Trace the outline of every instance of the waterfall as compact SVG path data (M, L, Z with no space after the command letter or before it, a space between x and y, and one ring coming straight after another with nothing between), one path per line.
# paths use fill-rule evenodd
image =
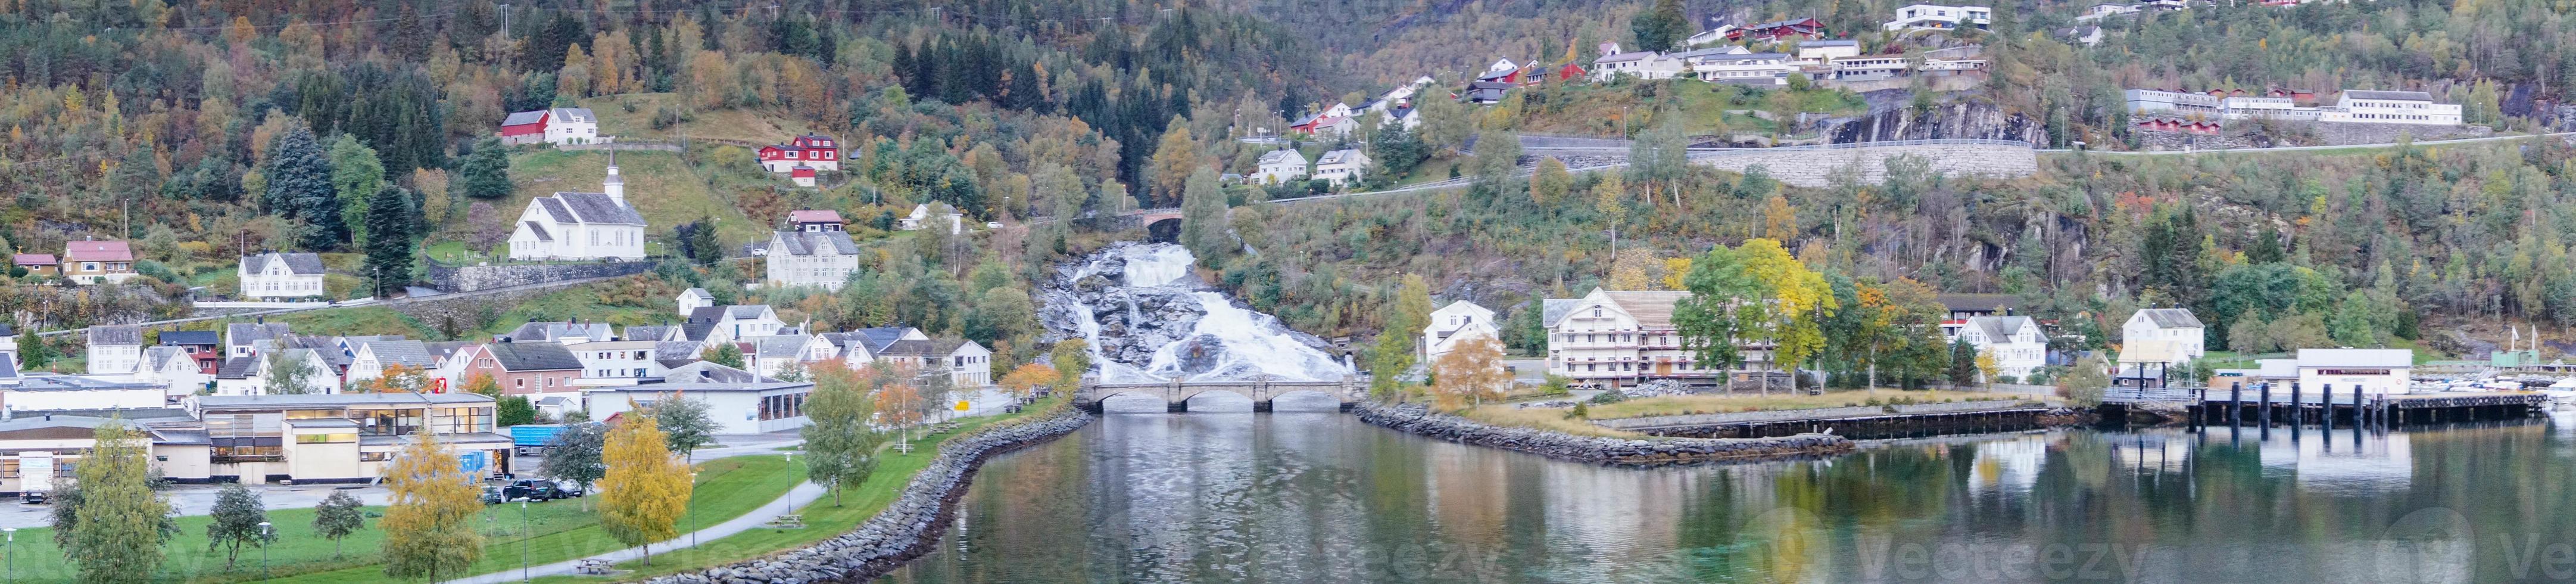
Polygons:
M1041 317L1052 334L1088 340L1099 380L1109 383L1148 383L1172 380L1230 380L1263 378L1287 381L1329 381L1344 377L1352 371L1321 339L1288 328L1274 316L1249 310L1199 281L1190 270L1195 258L1179 245L1119 243L1057 269L1057 278L1042 293L1047 303Z

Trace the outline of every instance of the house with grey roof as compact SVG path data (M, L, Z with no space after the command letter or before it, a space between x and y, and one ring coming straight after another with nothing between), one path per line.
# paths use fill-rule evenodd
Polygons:
M504 119L496 135L503 144L514 145L544 142L558 145L604 143L613 141L613 137L600 136L598 132L598 119L589 108L551 108L547 109L510 113Z
M946 373L957 388L985 387L992 385L991 371L991 351L970 340L958 339L903 339L891 343L876 355L881 359L900 365L919 366L922 375Z
M601 193L557 192L550 196L532 198L518 220L509 241L509 257L516 261L583 260L635 261L643 259L646 222L626 199L621 174L612 157Z
M729 305L697 307L681 325L686 339L713 346L743 338L776 334L784 325L768 305Z
M1364 153L1357 149L1341 149L1327 152L1319 156L1313 168L1313 178L1325 180L1337 187L1359 181L1366 169L1372 165L1372 160Z
M1292 148L1283 148L1262 154L1257 161L1257 171L1249 177L1260 184L1278 184L1301 179L1309 174L1310 163L1301 152Z
M745 338L752 348L746 355L746 364L755 372L761 375L776 377L787 371L808 368L811 364L835 358L839 355L839 348L821 336L805 334L780 334Z
M540 321L526 323L508 333L501 335L508 342L552 342L560 344L574 344L617 340L613 325L598 322L558 321Z
M1998 375L2020 379L2027 378L2031 372L2046 364L2047 336L2040 328L2038 322L2027 315L1970 317L1949 336L1949 342L1965 342L1976 348L1979 353L1991 357L1996 366Z
M159 385L165 389L165 395L173 398L212 390L213 374L203 369L189 348L166 344L147 347L142 351L140 363L134 375L137 381Z
M136 371L141 361L143 342L141 327L137 325L97 325L86 329L87 347L86 351L87 373L94 375L108 375L131 374Z
M393 339L389 340L363 340L351 342L354 352L346 374L349 383L354 384L383 377L387 371L396 367L417 368L425 381L427 371L437 366L438 360L429 350L425 342L413 340Z
M765 258L766 282L773 286L793 287L798 286L816 287L838 291L857 269L859 249L846 232L837 230L819 231L794 230L773 232Z
M228 323L224 331L224 357L250 357L255 351L259 341L277 339L291 334L291 327L284 323Z
M2174 354L2184 361L2196 360L2205 354L2206 328L2188 308L2147 308L2136 311L2122 326L2122 342L2129 343L2153 340L2174 342Z
M240 298L276 300L325 297L324 275L326 269L318 254L302 252L269 252L239 258L237 274Z
M666 325L635 325L626 327L620 337L624 340L635 341L666 341L685 340L678 336L682 332L680 326Z
M452 386L459 387L473 383L476 378L488 376L505 395L520 395L578 391L573 381L581 378L584 365L565 345L548 342L496 342L462 349L449 360L454 373L445 374Z
M675 298L676 310L678 316L685 318L691 316L697 308L716 305L713 295L705 289L693 287L684 291Z

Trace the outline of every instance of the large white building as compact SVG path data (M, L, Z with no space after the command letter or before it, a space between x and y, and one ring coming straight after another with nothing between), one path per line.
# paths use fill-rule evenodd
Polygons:
M1998 375L2024 379L2046 362L2047 338L2035 320L2027 316L1979 316L1966 319L1964 326L1957 327L1949 340L1954 343L1963 340L1994 359Z
M1674 304L1690 294L1682 291L1611 291L1596 289L1580 299L1544 299L1543 318L1548 334L1547 371L1591 387L1622 387L1660 378L1724 384L1731 371L1699 365L1690 351L1684 350L1681 337L1671 320ZM1739 342L1746 370L1768 371L1772 362L1770 345Z
M136 325L96 325L88 328L86 332L86 372L93 375L124 375L136 373L141 363L143 346L141 327Z
M1885 23L1882 28L1891 31L1912 29L1923 30L1946 30L1962 28L1984 29L1991 23L1991 9L1986 6L1960 6L1915 4L1898 8L1895 12L1896 19Z
M552 196L533 198L523 212L509 241L511 260L640 260L644 257L645 221L626 199L621 176L613 161L607 168L602 193L556 192Z
M240 296L244 298L277 299L317 297L324 295L324 264L316 253L291 253L270 252L239 258L237 273Z
M1500 341L1493 311L1464 300L1458 300L1433 312L1422 332L1423 359L1427 363L1455 350L1468 341L1479 338Z
M767 283L777 286L809 286L838 291L858 267L859 248L845 231L776 231L770 241L764 259Z
M1691 66L1691 74L1703 81L1715 83L1727 83L1753 85L1787 85L1789 74L1799 72L1799 68L1786 53L1758 53L1713 55L1695 58Z
M1589 74L1593 81L1606 82L1624 76L1646 79L1667 79L1682 75L1688 69L1682 60L1670 58L1656 51L1638 51L1605 55L1595 60Z
M2418 91L2390 91L2344 90L2339 98L2336 107L2322 111L2319 120L2337 122L2385 123L2455 126L2463 123L2461 105L2434 103L2430 93Z
M2122 325L2123 343L2132 343L2151 340L2171 341L2175 343L2174 351L2183 361L2196 360L2205 354L2205 327L2188 309L2172 308L2152 308L2138 310Z

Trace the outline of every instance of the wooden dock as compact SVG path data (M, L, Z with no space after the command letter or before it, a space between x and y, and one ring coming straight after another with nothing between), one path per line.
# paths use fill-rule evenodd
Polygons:
M2218 425L2320 424L2330 429L2338 425L2392 426L2470 421L2518 419L2540 415L2549 405L2549 396L2536 392L2515 391L2394 394L2362 394L2357 387L2342 391L2307 389L2293 384L2288 387L2256 385L2198 389L2187 416L2195 424Z

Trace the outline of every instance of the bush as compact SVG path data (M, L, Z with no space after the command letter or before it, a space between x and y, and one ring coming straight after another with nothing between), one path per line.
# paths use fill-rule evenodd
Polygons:
M1577 403L1567 415L1567 419L1588 419L1589 415L1588 405L1584 403Z
M1565 376L1554 374L1547 374L1541 386L1542 395L1549 396L1559 396L1570 395L1571 387L1571 379Z
M184 278L167 266L159 262L151 260L141 260L134 263L134 270L141 275L174 284L185 284Z
M1599 404L1613 404L1628 400L1627 395L1617 389L1611 389L1595 395L1589 401L1590 403Z

